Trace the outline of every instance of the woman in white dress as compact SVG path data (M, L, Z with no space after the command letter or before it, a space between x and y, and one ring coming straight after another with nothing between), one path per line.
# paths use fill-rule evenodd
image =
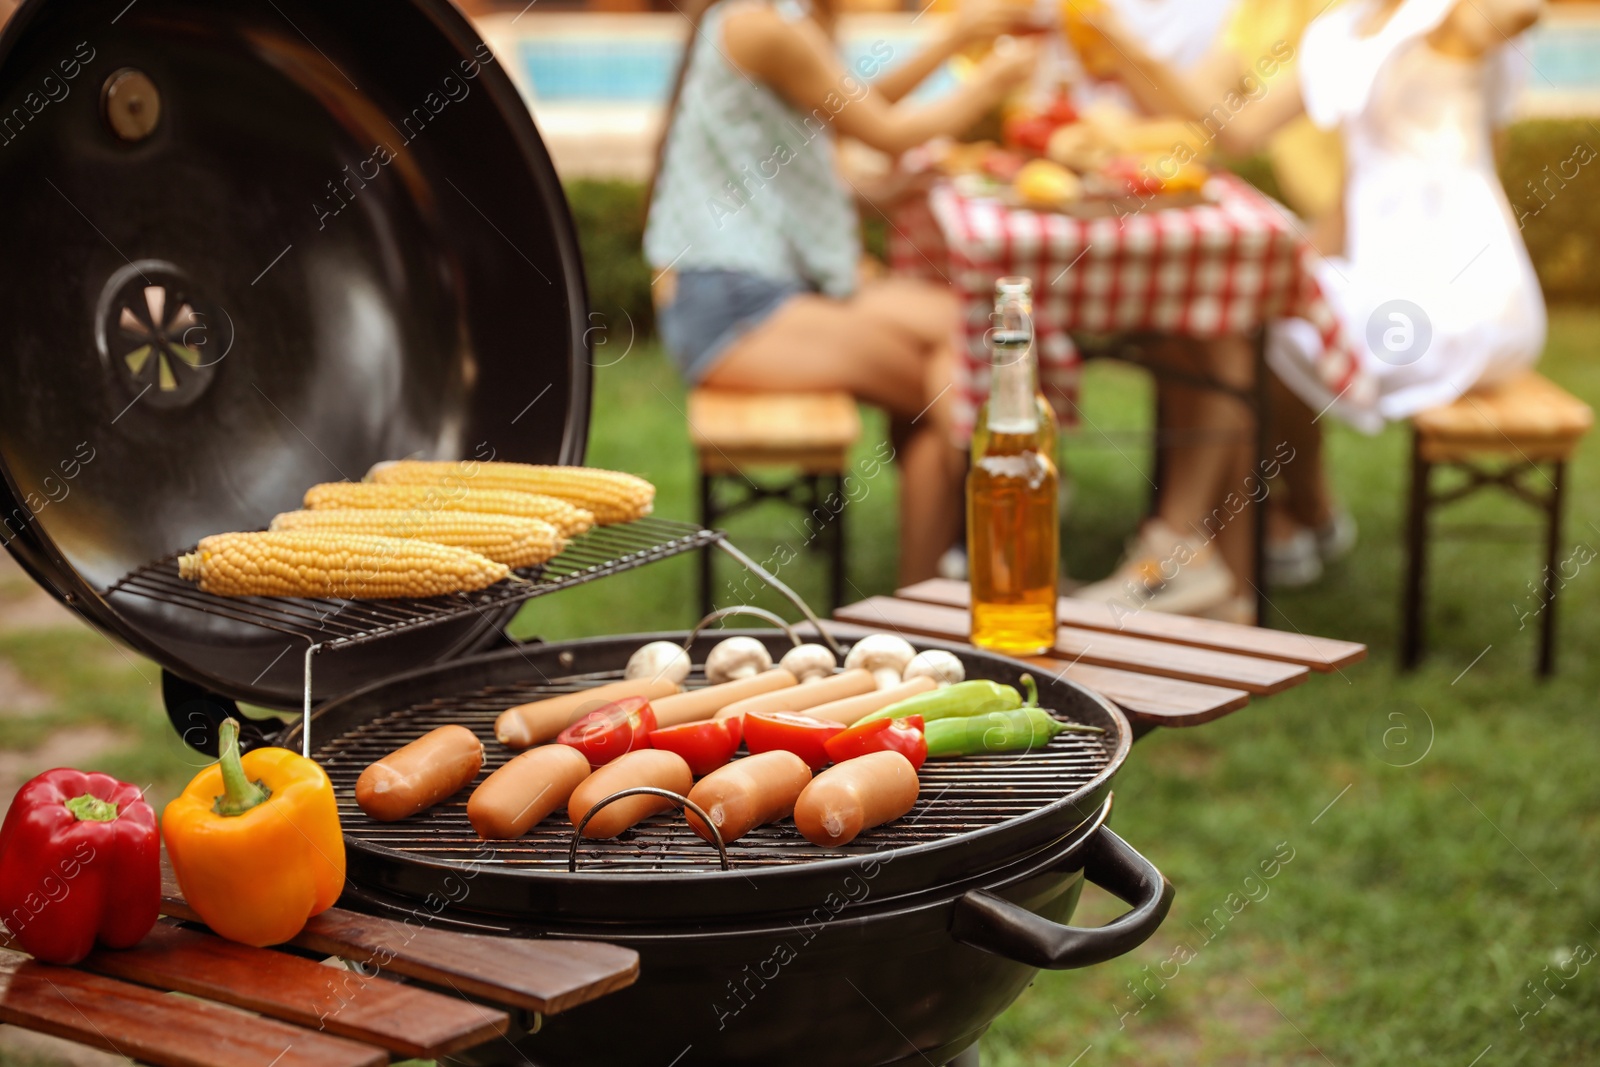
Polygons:
M1544 304L1533 269L1494 165L1492 126L1505 97L1506 54L1511 40L1539 18L1540 0L1348 0L1312 21L1298 45L1299 82L1274 83L1230 117L1217 139L1231 154L1252 154L1301 114L1342 134L1347 158L1343 254L1329 254L1317 264L1319 280L1357 357L1355 369L1326 358L1311 324L1296 320L1276 324L1269 337L1268 359L1281 378L1308 407L1281 413L1279 432L1294 444L1297 457L1282 467L1296 515L1307 528L1275 531L1274 538L1347 548L1353 531L1339 515L1322 470L1317 417L1330 410L1366 432L1512 375L1537 361L1545 336ZM1181 74L1150 58L1113 18L1099 25L1129 63L1123 82L1150 107L1200 121L1214 100Z

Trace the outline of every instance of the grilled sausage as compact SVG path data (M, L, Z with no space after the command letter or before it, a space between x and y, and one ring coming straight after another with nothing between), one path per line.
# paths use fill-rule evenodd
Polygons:
M716 718L742 717L751 712L769 713L781 711L807 711L816 706L842 699L868 693L876 689L876 682L871 673L861 668L841 672L820 680L793 687L781 689L729 703L716 713Z
M805 709L805 714L811 717L839 723L848 726L865 716L912 696L935 689L937 683L931 677L921 676L886 689L875 690Z
M381 822L399 820L431 807L470 783L482 767L484 755L483 745L472 731L460 725L449 725L435 729L368 766L359 777L355 789L355 798L362 811Z
M575 828L594 804L612 794L630 788L648 786L664 789L683 795L689 792L692 782L692 774L686 761L674 752L647 749L628 753L595 771L574 790L568 801L568 815ZM649 795L639 795L618 800L603 809L585 826L584 837L602 839L614 837L647 817L674 806L672 801Z
M467 804L468 819L481 838L507 840L518 838L567 802L572 792L591 773L587 757L571 746L554 744L536 747L518 755L494 772L474 790Z
M782 668L774 668L749 677L688 691L651 702L660 728L708 719L730 703L760 694L796 686L798 682L792 673Z
M653 701L679 692L679 685L666 678L647 678L619 681L508 708L496 720L495 731L497 739L509 748L522 749L551 740L585 714L613 701L630 696L643 696Z
M794 816L796 827L812 843L826 847L843 845L853 840L863 831L898 818L912 809L918 796L919 785L916 773L909 760L899 752L883 751L867 754L836 765L821 773L805 788L796 802Z
M687 796L690 800L704 809L721 834L724 842L732 842L755 828L787 817L793 812L796 801L812 777L809 767L800 757L788 751L774 750L737 760L713 772L698 782ZM712 834L697 816L686 811L690 828L705 840L713 840Z

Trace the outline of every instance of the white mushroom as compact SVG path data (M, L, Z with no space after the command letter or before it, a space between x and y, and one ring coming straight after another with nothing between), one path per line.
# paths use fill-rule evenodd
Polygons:
M965 677L964 668L959 658L948 651L932 649L918 653L903 672L902 681L909 681L915 678L925 676L931 678L941 687L961 682Z
M687 678L691 665L687 653L678 645L669 641L654 641L643 645L630 656L624 672L624 679L663 679L681 686Z
M802 683L822 679L831 675L837 667L837 658L831 650L821 644L807 643L792 647L779 661L779 666L790 671Z
M740 636L726 639L712 648L706 659L705 671L708 682L716 684L752 676L772 667L772 659L765 646L755 638Z
M844 665L846 669L862 668L871 672L876 680L878 689L884 689L898 684L902 679L902 673L915 655L915 649L904 639L892 634L873 634L857 642L848 654Z

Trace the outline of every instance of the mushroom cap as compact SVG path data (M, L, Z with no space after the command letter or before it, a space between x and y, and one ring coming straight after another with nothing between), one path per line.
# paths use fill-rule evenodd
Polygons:
M665 679L680 685L686 680L691 666L689 657L685 650L673 642L661 640L647 643L635 651L628 660L624 674L625 679Z
M844 666L848 669L861 668L873 671L891 669L897 672L902 671L917 653L910 643L897 635L880 633L870 635L857 642L847 655Z
M960 659L952 653L941 649L930 649L918 653L905 668L902 675L903 680L926 676L931 678L941 686L959 683L965 679L965 669Z
M790 671L801 683L831 675L838 665L837 658L830 648L816 643L804 643L796 646L788 650L779 661L779 666Z
M766 670L772 666L771 656L764 644L755 638L746 636L737 636L726 639L712 648L706 659L705 671L708 682L713 684L750 676Z

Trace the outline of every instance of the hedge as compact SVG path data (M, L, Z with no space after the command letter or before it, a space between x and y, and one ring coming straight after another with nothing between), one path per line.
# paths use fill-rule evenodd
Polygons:
M1509 130L1508 151L1501 175L1549 302L1600 302L1600 126L1584 120L1538 120L1518 123ZM566 189L580 235L588 276L591 308L609 317L624 312L645 336L653 332L654 318L650 298L650 272L641 255L644 212L643 187L634 182L581 180L568 183ZM1276 190L1264 162L1256 158L1233 165L1236 171L1271 194ZM866 245L881 254L883 243L882 221L868 218Z

